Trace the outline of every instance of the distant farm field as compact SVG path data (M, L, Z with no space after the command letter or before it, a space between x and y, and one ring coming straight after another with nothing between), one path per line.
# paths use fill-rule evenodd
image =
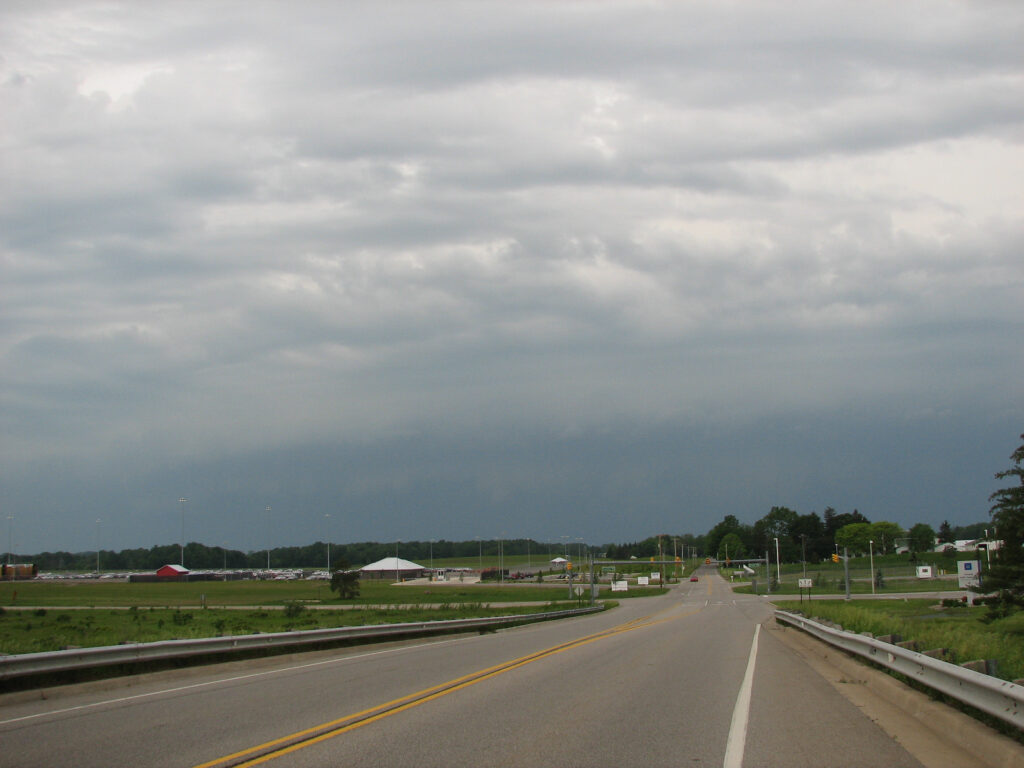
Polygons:
M567 585L396 585L390 582L363 580L359 600L339 600L324 581L263 581L132 583L105 580L6 582L0 585L0 653L13 654L126 643L349 626L493 616L568 608L583 604L574 597L570 601ZM613 595L605 588L601 599L653 596L665 592L661 588L637 589Z
M260 581L133 583L97 580L0 582L0 606L149 607L279 606L292 602L352 605L400 605L450 603L548 602L568 599L567 585L491 584L449 584L395 585L389 581L364 580L360 581L360 597L356 600L339 600L325 581ZM627 593L615 593L615 599L661 594L661 588L633 589Z
M575 604L492 607L468 603L443 607L418 606L345 610L311 610L299 604L291 604L283 609L201 609L132 608L128 609L35 609L27 611L5 610L0 616L0 654L18 654L58 650L70 647L92 647L166 640L309 630L313 629L393 623L432 621L529 613L575 606Z

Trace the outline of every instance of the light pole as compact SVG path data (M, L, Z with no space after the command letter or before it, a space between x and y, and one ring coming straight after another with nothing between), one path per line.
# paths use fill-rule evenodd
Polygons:
M806 534L801 534L802 551L803 577L806 578Z
M180 563L183 568L184 566L184 549L185 527L184 505L188 500L181 496L178 501L180 508L181 523L180 556Z
M433 547L434 539L430 539L430 552L429 556L430 564L430 573L431 571L430 580L433 581L434 579L433 554Z
M100 528L101 520L97 518L96 523L96 571L99 575L100 567Z
M267 556L267 570L270 571L270 514L272 510L271 505L265 506L267 529L267 548L266 552Z
M223 568L226 572L227 568L227 551L228 545L225 541L222 546L223 550Z
M875 583L873 561L873 540L869 540L870 571L871 586L872 590L872 595L875 595Z
M329 523L330 513L324 513L323 517L324 527L328 529L328 533L325 535L326 549L327 574L330 575L330 552L329 529Z
M479 571L482 576L482 541L480 536L475 537L478 542L479 567Z
M776 549L777 571L777 589L781 587L781 568L779 550L779 540L776 536L774 539Z
M7 564L9 567L9 571L12 564L13 536L13 521L14 517L12 513L7 516L8 524L8 543Z

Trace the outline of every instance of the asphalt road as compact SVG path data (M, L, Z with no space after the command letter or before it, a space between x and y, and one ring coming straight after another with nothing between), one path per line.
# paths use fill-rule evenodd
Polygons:
M0 698L0 766L76 766L216 766L264 763L275 766L590 766L917 766L921 765L763 625L772 611L762 598L733 595L724 581L709 573L696 583L685 582L663 597L621 601L620 607L597 616L527 626L491 634L247 661L74 688L42 701L19 694Z

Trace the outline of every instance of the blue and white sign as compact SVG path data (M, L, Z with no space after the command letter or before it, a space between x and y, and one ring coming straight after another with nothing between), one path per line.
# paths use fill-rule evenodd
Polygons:
M958 584L961 589L972 589L980 587L980 561L958 561Z

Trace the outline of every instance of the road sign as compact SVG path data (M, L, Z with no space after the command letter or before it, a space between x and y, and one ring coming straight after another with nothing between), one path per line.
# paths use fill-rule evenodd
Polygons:
M975 560L971 561L958 561L958 586L962 589L968 589L975 588L980 586L980 561Z
M574 590L577 597L582 597L582 596L584 592L584 587L582 586L576 586Z
M809 578L799 578L798 581L798 589L812 589L813 580Z

